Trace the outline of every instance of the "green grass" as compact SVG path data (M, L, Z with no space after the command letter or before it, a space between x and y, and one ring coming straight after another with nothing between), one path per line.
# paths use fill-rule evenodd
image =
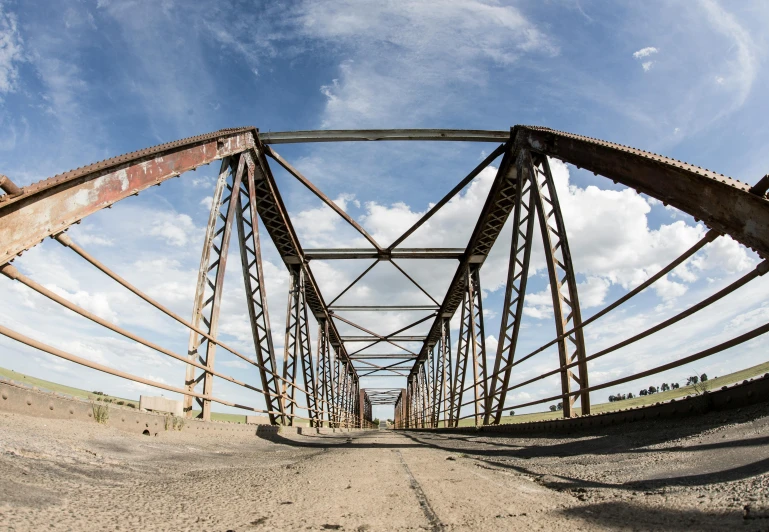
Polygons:
M683 386L677 389L661 392L646 396L640 396L616 402L596 403L591 405L593 414L616 411L633 407L647 406L660 402L665 402L697 393L692 386ZM729 374L711 379L706 382L708 390L715 391L724 386L769 373L769 361L755 366ZM506 424L557 419L562 418L562 411L547 411L511 416L505 416L501 418L501 423ZM474 426L474 420L470 418L459 421L459 426ZM576 413L581 415L581 408L575 408Z

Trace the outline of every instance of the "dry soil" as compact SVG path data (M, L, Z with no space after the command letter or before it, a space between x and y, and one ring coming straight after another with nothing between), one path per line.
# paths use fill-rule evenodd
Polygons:
M684 421L636 423L582 435L516 438L386 431L346 434L281 437L272 442L253 436L197 436L183 432L162 433L157 437L132 435L95 423L43 419L0 413L0 530L17 530L465 530L769 530L769 406L763 405L725 413L713 413Z

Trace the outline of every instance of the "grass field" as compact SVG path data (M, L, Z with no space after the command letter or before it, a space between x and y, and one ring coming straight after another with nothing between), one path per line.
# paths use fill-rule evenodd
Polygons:
M76 388L62 385L9 370L4 368L0 368L0 377L35 386L42 390L65 394L81 398L95 400L100 397L118 401L130 402L138 405L138 399L129 399L106 395L102 396L95 395L91 392ZM632 407L645 406L659 402L665 402L697 393L692 386L685 386L678 389L661 392L647 396L641 396L617 402L598 403L592 405L592 413L601 413L615 411ZM755 366L726 375L707 380L707 390L713 390L719 389L724 386L769 373L769 361ZM559 410L541 412L502 417L501 423L505 424L556 419L563 417ZM212 412L212 420L240 423L245 423L245 415ZM474 419L465 419L460 421L459 426L474 426ZM576 413L581 414L580 408L575 408ZM296 425L304 425L307 423L297 422ZM193 411L193 417L200 412Z
M640 396L616 402L596 403L592 404L592 413L604 413L633 407L646 406L660 402L665 402L697 393L692 386L683 386L677 389L661 392L646 396ZM769 361L749 368L726 375L711 379L706 382L708 390L716 390L724 386L769 373ZM501 423L505 424L557 419L562 418L562 411L546 411L533 413L502 417ZM459 426L474 426L474 419L460 420ZM581 414L580 408L575 408L576 413Z

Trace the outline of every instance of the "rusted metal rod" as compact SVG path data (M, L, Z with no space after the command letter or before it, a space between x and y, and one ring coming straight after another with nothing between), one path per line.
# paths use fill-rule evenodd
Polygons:
M749 191L751 193L762 197L766 195L767 190L769 190L769 174L767 174L756 183Z
M253 361L199 328L194 326L183 318L150 297L108 268L78 245L65 233L61 233L54 236L54 238L66 247L70 248L83 258L105 274L154 307L183 325L188 328L207 338L211 342L216 344L236 356L262 370L267 371L280 380L285 380L279 375L269 371L269 369ZM305 390L299 386L295 387L304 392Z
M9 196L21 194L23 190L15 184L6 176L0 173L0 189L6 192Z
M675 368L702 359L753 339L769 332L769 323L749 331L728 341L686 357L677 360L648 370L597 385L591 386L587 391L593 391L607 388L642 378ZM512 409L525 407L560 399L564 396L560 394L555 396L526 403L519 404L508 407L505 409ZM581 392L573 392L568 395L574 395Z
M263 394L263 390L211 369L197 362L189 360L184 356L177 354L111 323L69 301L22 274L11 264L0 265L0 272L9 278L20 282L31 289L76 313L104 327L154 350L176 359L186 364L192 365L230 382Z
M332 200L328 197L309 180L305 177L289 163L267 145L264 152L271 157L290 174L298 180L322 201L338 214L354 228L378 250L382 250L381 246L377 243L375 239L370 235L363 228Z
M509 368L517 365L540 353L579 329L581 329L600 318L637 295L687 260L706 245L715 240L721 234L714 230L709 230L702 239L696 243L685 252L654 275L632 290L589 318L583 321L580 325L569 330L547 343L517 360L503 367L491 377L493 377Z
M769 259L760 263L755 269L731 284L697 304L646 330L634 336L589 356L586 357L586 361L594 360L653 334L701 310L743 286L752 280L765 274L769 269ZM572 363L567 365L543 374L524 383L519 383L506 389L509 391L515 389L572 367L576 363Z
M351 288L371 270L375 266L379 263L379 260L377 259L369 266L357 277L340 293L329 303L328 307L332 307L330 306L339 299Z
M504 143L498 147L476 167L448 193L425 214L387 248L388 250L392 250L405 240L427 221L440 209L475 178L483 170L504 152L505 148Z
M394 266L410 281L421 291L430 299L434 302L436 306L440 306L440 303L434 298L418 283L404 271L401 267L396 264L394 260L390 260L391 264Z
M0 325L0 334L24 344L50 354L96 370L129 380L184 395L192 395L199 398L219 403L224 405L256 412L261 413L271 413L265 410L230 402L211 396L189 391L147 379L106 366L66 352L21 334L4 326Z

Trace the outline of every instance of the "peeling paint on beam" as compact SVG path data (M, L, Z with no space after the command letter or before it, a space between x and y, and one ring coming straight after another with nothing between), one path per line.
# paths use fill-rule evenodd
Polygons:
M6 263L20 253L40 243L44 238L58 233L84 218L121 200L183 173L227 156L242 152L254 144L254 129L246 129L215 133L137 152L91 165L24 188L23 193L0 204L0 265Z

